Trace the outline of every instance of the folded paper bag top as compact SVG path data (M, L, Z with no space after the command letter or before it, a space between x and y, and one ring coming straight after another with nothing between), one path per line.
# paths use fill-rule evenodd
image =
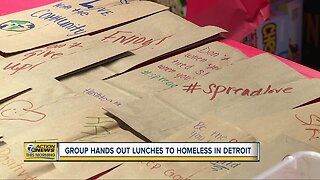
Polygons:
M114 0L110 1L102 1L88 2L84 0L80 1L73 1L67 0L36 8L0 17L0 40L6 44L0 44L0 51L6 53L13 53L68 39L87 34L106 28L110 28L117 25L153 14L167 9L167 7L154 3L146 1L132 1L128 4L122 4L118 1Z
M28 90L30 90L30 87L27 85L18 81L12 81L12 79L7 77L5 78L3 77L4 75L0 73L0 82L1 86L0 97L0 104L5 101L17 95L27 91Z

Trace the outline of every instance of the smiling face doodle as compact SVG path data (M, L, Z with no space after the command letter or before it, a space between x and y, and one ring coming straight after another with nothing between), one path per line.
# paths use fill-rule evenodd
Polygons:
M20 32L26 31L34 28L35 26L34 24L28 21L16 20L12 20L5 22L1 24L0 25L0 29L7 31L11 31Z
M39 112L34 109L33 105L30 101L22 100L16 100L3 105L4 106L0 106L0 120L17 120L31 122L37 122L45 118L46 116L46 114Z

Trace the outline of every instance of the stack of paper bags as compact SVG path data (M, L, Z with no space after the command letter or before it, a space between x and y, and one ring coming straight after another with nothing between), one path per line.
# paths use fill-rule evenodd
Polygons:
M147 179L198 178L250 178L281 160L285 155L301 150L319 150L319 103L306 106L302 105L319 97L320 79L307 79L268 54L263 54L250 59L240 51L217 41L226 31L218 27L199 27L168 11L167 7L152 2L131 0L128 4L118 0L104 1L65 1L0 17L0 38L4 43L0 43L0 80L2 87L0 93L0 178L11 179L85 179L99 175L102 179L127 178ZM22 142L141 142L145 141L160 142L216 142L257 141L261 142L262 151L269 152L262 155L260 163L215 162L205 163L170 163L150 162L128 163L113 162L105 163L24 163L23 158ZM275 148L280 142L285 147L280 150ZM207 127L202 131L198 126ZM104 173L115 167L110 173ZM245 169L256 169L249 172Z

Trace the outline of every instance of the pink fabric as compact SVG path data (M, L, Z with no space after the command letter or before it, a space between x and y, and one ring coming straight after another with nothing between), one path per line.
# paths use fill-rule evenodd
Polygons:
M61 0L0 0L0 16L3 15L10 14L16 12L25 10L41 6L56 2Z
M226 35L227 38L239 41L258 27L259 23L260 24L270 16L270 11L269 0L188 0L187 9L187 14L186 18L192 22L200 26L213 25L223 28L229 32Z
M274 56L284 63L293 68L300 73L307 77L312 78L320 78L320 72L302 65L278 56L272 54L270 54ZM228 39L224 39L219 41L224 43L240 50L249 57L252 57L259 54L264 53L265 53L265 51L258 49L233 40Z

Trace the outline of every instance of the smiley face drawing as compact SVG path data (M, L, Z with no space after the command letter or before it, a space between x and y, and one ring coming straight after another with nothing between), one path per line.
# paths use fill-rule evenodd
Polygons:
M46 114L37 111L33 108L33 104L29 101L23 100L18 100L7 103L1 107L0 105L0 120L9 120L13 121L14 120L32 122L37 122L45 118L46 116Z
M35 26L34 24L28 21L18 20L12 20L5 22L1 24L0 25L0 29L7 31L21 32L33 29Z

